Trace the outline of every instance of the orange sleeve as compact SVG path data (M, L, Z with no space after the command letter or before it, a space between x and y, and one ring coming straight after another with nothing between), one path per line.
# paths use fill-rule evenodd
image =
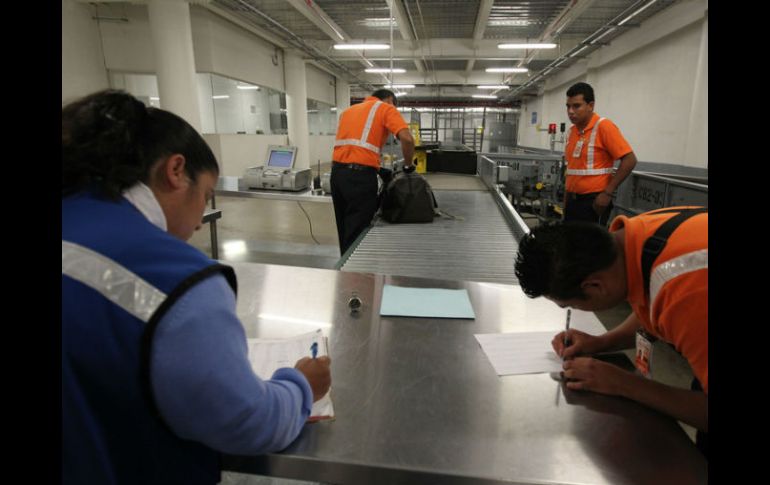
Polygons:
M655 330L666 340L673 344L676 349L683 355L690 365L695 376L700 382L706 394L708 394L708 285L702 281L707 279L707 273L703 271L697 271L690 274L683 275L672 281L662 288L655 302L656 320Z
M387 128L392 134L397 135L400 130L404 129L408 129L408 125L403 118L397 108L391 105L387 104L385 106L387 107L384 114L384 121Z
M623 136L618 127L611 121L605 118L600 125L599 134L604 148L611 156L613 161L621 158L627 154L633 151L630 145Z

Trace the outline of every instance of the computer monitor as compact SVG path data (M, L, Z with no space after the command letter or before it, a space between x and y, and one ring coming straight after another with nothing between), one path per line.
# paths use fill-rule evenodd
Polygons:
M267 161L266 166L268 167L284 169L289 169L293 168L296 156L297 147L287 146L269 145L268 150Z

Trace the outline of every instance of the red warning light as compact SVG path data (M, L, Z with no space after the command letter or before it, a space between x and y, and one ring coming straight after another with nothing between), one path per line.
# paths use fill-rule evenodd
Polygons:
M548 133L551 134L555 134L557 129L557 124L555 123L550 123L548 129Z

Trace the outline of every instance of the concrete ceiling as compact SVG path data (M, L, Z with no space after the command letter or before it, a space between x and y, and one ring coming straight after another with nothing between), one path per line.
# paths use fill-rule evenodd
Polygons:
M482 104L517 105L523 97L536 95L546 79L639 25L646 19L673 4L675 0L319 0L212 0L207 7L265 31L282 40L287 48L296 50L302 55L351 83L351 97L362 97L391 80L396 84L415 84L415 88L401 90L407 93L401 100L436 102L471 102L471 94L494 94L499 98ZM393 46L387 50L345 51L335 50L332 45L343 42L385 43ZM497 45L504 42L515 43L557 43L557 48L545 50L502 50ZM363 72L368 67L391 67L407 70L398 74L375 74ZM525 73L489 73L484 70L491 67L523 67L529 70ZM510 88L491 91L477 89L478 84L505 84Z

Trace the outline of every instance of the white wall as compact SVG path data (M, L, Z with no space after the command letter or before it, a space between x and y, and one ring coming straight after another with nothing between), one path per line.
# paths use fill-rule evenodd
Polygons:
M336 105L335 80L333 76L321 70L309 63L306 63L306 73L307 97L319 101L335 106Z
M538 97L536 98L528 98L522 102L518 125L518 145L533 147L543 147L547 146L547 132L545 133L538 131L538 127L543 127L547 129L547 123L550 118L548 114L544 112L544 97ZM532 114L536 112L536 120L534 124L532 122Z
M155 61L147 5L122 4L99 4L99 14L106 17L127 18L129 22L101 22L100 27L104 49L104 61L108 69L136 73L156 73Z
M309 163L311 168L316 168L319 160L323 163L332 161L332 156L334 145L335 136L320 135L312 135L309 137L310 141Z
M269 87L284 92L283 61L283 54L271 44L240 27L199 6L191 5L191 19L195 52L196 70L200 72L213 72L251 83Z
M109 84L103 58L97 25L93 19L95 7L71 0L62 0L62 105L93 92L108 88Z
M707 67L707 2L703 0L685 0L662 11L590 56L549 81L542 96L523 105L519 126L519 145L550 148L547 132L536 132L529 119L532 110L537 109L542 129L550 122L570 124L566 115L566 89L578 80L588 82L594 87L596 97L595 112L614 121L631 145L639 160L706 168L708 164ZM563 150L563 146L557 145L556 150Z

